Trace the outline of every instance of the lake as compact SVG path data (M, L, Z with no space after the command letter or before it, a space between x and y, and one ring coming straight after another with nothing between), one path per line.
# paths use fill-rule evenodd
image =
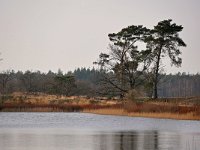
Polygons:
M3 150L198 150L200 147L200 121L181 121L166 119L140 118L116 116L81 113L0 113L0 149Z

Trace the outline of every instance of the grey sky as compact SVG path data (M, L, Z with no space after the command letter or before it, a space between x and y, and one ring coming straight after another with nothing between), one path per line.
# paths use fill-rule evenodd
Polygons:
M0 0L0 48L1 56L4 60L0 62L0 70L12 69L17 70L37 70L46 71L50 70L57 71L59 67L64 71L73 70L78 67L91 67L93 66L92 62L96 60L100 52L107 52L107 49L109 41L107 37L108 33L117 32L122 28L131 25L137 25L141 24L150 28L157 24L160 21L171 18L177 24L183 25L184 29L180 35L187 44L187 48L182 48L182 53L183 63L181 68L176 68L166 64L166 72L188 72L193 73L200 72L200 52L199 48L200 20L200 0L113 0Z

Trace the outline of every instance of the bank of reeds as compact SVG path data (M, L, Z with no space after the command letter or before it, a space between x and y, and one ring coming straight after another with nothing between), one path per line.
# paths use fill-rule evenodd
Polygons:
M127 102L120 108L115 108L91 109L84 109L83 111L85 112L98 114L111 115L118 115L139 117L143 117L162 118L172 119L191 120L200 120L200 105L197 105L189 106L167 103L162 103L164 102L158 103L160 102L155 103L139 102L136 103L132 102Z
M3 112L65 112L76 111L80 111L83 109L80 106L76 105L70 105L72 104L67 105L45 104L4 104L0 106L0 110Z
M84 110L92 110L105 109L118 108L123 107L119 104L111 105L104 105L86 104L29 104L23 103L25 104L4 104L0 106L0 111L3 112L82 112Z
M196 115L200 115L199 112L200 105L183 105L168 103L155 103L139 102L135 103L131 102L127 102L124 106L124 109L128 112L133 112L154 113L172 113L183 114L190 113L192 112L198 114Z

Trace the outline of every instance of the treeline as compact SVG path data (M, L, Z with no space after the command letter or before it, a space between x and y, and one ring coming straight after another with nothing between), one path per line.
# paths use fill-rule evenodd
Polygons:
M57 73L50 71L48 73L44 73L39 71L31 71L29 70L24 72L20 71L14 72L16 71L10 70L4 71L0 73L0 94L3 94L2 95L11 93L16 92L22 92L33 93L40 92L49 94L64 95L70 96L73 95L83 95L94 96L96 92L97 84L97 78L98 80L97 74L98 74L96 70L94 69L87 69L83 68L81 69L77 69L73 72L64 73L60 70L59 69Z
M160 80L158 91L159 95L159 97L193 97L200 96L200 74L194 74L178 73L175 75L170 74L168 75L161 75Z
M0 73L0 94L9 94L15 92L22 92L33 93L40 92L49 94L64 95L70 96L75 95L77 96L82 95L90 97L97 96L106 96L110 98L112 97L119 96L117 92L114 87L110 86L109 84L105 85L102 81L103 75L99 70L94 69L78 68L72 72L64 73L60 70L56 73L50 71L47 73L43 73L39 71L27 71L23 72L19 71L17 72L8 70ZM187 97L200 96L200 74L195 74L195 75L183 73L179 73L174 75L170 74L168 75L164 74L160 75L160 80L158 88L158 97ZM148 96L148 91L143 88L139 91L143 93L143 96Z

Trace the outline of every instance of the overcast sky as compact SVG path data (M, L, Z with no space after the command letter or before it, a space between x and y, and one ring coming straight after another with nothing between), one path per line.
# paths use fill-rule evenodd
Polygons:
M200 39L199 37L200 33L200 0L0 0L0 49L2 61L0 63L0 71L10 69L26 71L28 69L33 71L38 70L45 71L45 72L49 70L56 71L60 68L65 72L80 67L93 67L93 62L97 59L100 52L108 52L107 48L109 43L108 37L108 33L118 32L123 28L132 25L143 25L149 28L153 28L158 22L170 18L179 25L183 25L184 28L180 35L187 45L187 48L181 48L182 52L183 63L181 68L177 68L166 65L166 73L186 72L195 73L200 72L200 51L199 47Z

